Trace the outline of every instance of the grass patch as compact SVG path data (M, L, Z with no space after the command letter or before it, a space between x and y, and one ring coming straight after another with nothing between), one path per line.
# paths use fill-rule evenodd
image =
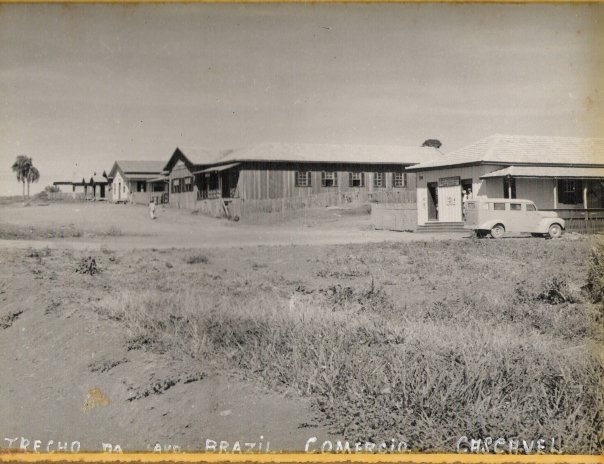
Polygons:
M196 287L183 284L174 291L129 289L109 296L97 308L105 315L126 325L128 349L142 349L191 360L191 364L207 366L213 359L220 370L226 366L264 382L273 389L292 391L310 397L322 420L348 439L374 440L403 439L419 450L452 450L461 435L476 437L562 437L565 452L598 453L604 449L602 438L604 394L604 363L598 352L602 345L602 268L604 245L594 244L590 269L585 268L590 248L583 242L517 240L513 241L424 242L334 247L309 264L334 271L319 275L319 286L275 284L268 271L255 282L224 279ZM356 277L354 286L333 281L339 275L347 281ZM199 262L198 255L190 255L184 261Z
M126 235L118 226L112 226L103 230L86 231L71 225L67 226L39 227L25 226L9 224L0 224L0 239L11 240L38 240L53 239L78 238L86 236L91 237L118 237Z

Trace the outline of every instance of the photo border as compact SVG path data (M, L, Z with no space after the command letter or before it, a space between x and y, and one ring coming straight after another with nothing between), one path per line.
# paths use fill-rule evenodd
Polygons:
M525 464L529 463L544 464L604 464L604 455L544 454L515 454L453 453L420 453L398 452L382 454L375 453L297 452L250 453L170 452L80 452L68 453L46 452L22 452L0 447L0 463L151 463L180 463L235 464L337 464L353 463L358 464L392 464L396 463L403 464ZM0 0L0 7L5 4L191 4L329 4L333 3L346 4L418 4L422 3L433 4L564 4L568 5L603 4L604 0Z

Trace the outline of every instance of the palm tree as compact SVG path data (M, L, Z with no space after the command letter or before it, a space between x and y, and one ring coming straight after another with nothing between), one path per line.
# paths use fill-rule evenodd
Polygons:
M38 169L32 165L31 165L26 179L27 183L27 196L29 199L30 193L30 183L39 181L40 175L40 174Z
M17 180L23 184L23 200L25 200L25 185L27 182L27 196L29 196L30 183L39 181L40 175L38 169L33 166L32 158L28 157L24 155L19 155L16 159L12 166L12 171L16 174Z

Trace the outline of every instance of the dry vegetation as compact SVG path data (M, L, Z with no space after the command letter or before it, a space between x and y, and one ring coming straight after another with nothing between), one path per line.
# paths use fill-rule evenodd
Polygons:
M118 237L123 235L122 229L114 225L95 230L84 230L73 225L65 226L59 226L37 227L8 224L0 224L0 239L7 240L38 240L64 238L97 237Z
M603 360L596 350L602 343L604 246L592 249L590 270L586 267L590 251L585 241L520 240L501 241L427 242L327 248L302 263L289 260L290 266L299 266L300 281L289 280L269 263L254 261L245 279L239 274L203 272L186 276L177 286L161 285L153 291L128 289L110 296L97 307L104 315L121 322L128 328L127 347L169 354L208 369L210 365L228 366L247 376L263 379L270 387L312 397L320 418L347 438L369 440L401 438L421 450L452 449L458 436L560 437L567 451L589 453L601 452ZM183 259L188 263L208 263L192 255ZM312 278L305 277L305 270L315 274Z
M200 252L183 250L113 251L106 246L98 255L68 250L31 250L7 263L19 272L19 259L47 293L48 317L71 317L78 311L88 311L123 328L124 351L141 350L178 359L179 375L132 387L131 401L161 393L177 383L190 383L210 372L225 369L264 382L267 387L311 398L319 421L350 440L385 440L400 438L419 450L453 450L459 436L523 438L558 437L568 453L602 453L604 361L602 355L604 304L604 244L568 236L559 240L525 239L443 241L307 247L261 247ZM89 367L102 373L125 361L121 356ZM6 314L1 323L9 324L20 315ZM95 273L81 272L89 268L93 258Z

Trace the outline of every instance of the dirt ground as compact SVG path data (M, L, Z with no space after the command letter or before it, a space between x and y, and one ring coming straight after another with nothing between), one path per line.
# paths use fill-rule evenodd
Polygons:
M181 348L138 345L131 326L118 316L117 307L139 302L144 311L151 295L167 296L166 310L158 308L165 318L189 291L194 291L199 305L234 304L252 311L269 311L325 300L336 305L325 313L326 319L390 321L425 329L437 345L442 338L440 331L457 326L460 346L471 341L470 307L485 310L474 325L503 331L515 343L516 334L529 349L551 344L564 325L569 331L554 342L564 357L577 347L574 333L582 322L575 303L542 303L541 287L551 281L573 296L584 283L588 241L570 234L559 240L520 238L508 240L477 240L465 238L468 234L413 234L371 230L369 217L330 210L275 226L252 226L161 208L155 221L148 219L146 207L92 203L24 207L20 205L0 206L0 226L26 235L24 240L0 240L0 414L1 446L15 446L40 439L42 448L78 441L82 449L101 452L103 442L128 450L148 450L157 443L192 450L202 450L207 440L269 445L272 450L302 450L308 438L315 436L320 440L358 437L340 435L337 430L356 430L347 409L358 395L364 410L369 406L357 393L345 391L350 380L338 386L351 397L334 395L328 408L317 409L312 397L303 394L291 384L233 364L228 348L219 355L192 359ZM543 306L543 313L531 327L531 313L511 313L512 324L491 303L505 307L512 297ZM411 432L420 427L394 422L396 430ZM478 288L470 289L478 273L487 277ZM491 373L500 363L495 360L484 368ZM421 339L409 332L409 343L422 343ZM380 360L373 351L367 351L368 361ZM70 231L65 238L56 238L59 230ZM368 399L376 398L375 392L367 390ZM468 357L477 351L469 345Z
M305 445L301 437L317 435L328 436L326 429L318 426L306 400L286 392L276 393L249 379L243 379L231 371L224 370L211 359L201 360L200 372L172 356L127 349L123 341L127 334L124 325L95 313L94 306L112 292L141 285L154 286L147 271L139 273L136 266L143 262L155 266L147 251L104 254L96 259L104 272L97 277L75 274L73 264L88 253L84 251L15 248L0 251L0 304L3 310L0 325L0 376L3 380L0 395L0 438L19 439L11 446L19 446L22 437L32 443L41 439L44 448L53 439L50 450L56 450L57 443L79 441L83 450L100 451L103 443L118 444L125 450L146 450L157 443L193 450L202 449L206 439L231 442L262 442L274 449L301 449ZM171 253L159 254L154 255L174 264L176 273L196 270ZM218 270L235 261L232 257L213 258L214 268Z
M33 234L36 240L46 241L48 246L57 246L56 234L62 231L71 236L74 231L81 232L81 236L61 239L60 243L78 248L98 247L105 243L121 249L142 248L167 248L174 247L203 248L266 245L368 243L386 241L406 241L451 238L460 238L467 234L418 234L373 230L369 214L347 214L346 210L328 209L310 212L305 216L281 224L265 225L253 225L212 218L182 210L159 207L156 220L150 220L146 206L140 205L118 205L100 202L96 203L52 203L46 206L33 205L28 208L18 204L0 206L0 224L20 228L24 227L51 231L49 240L41 233ZM0 241L1 247L29 246L28 236L22 240Z

